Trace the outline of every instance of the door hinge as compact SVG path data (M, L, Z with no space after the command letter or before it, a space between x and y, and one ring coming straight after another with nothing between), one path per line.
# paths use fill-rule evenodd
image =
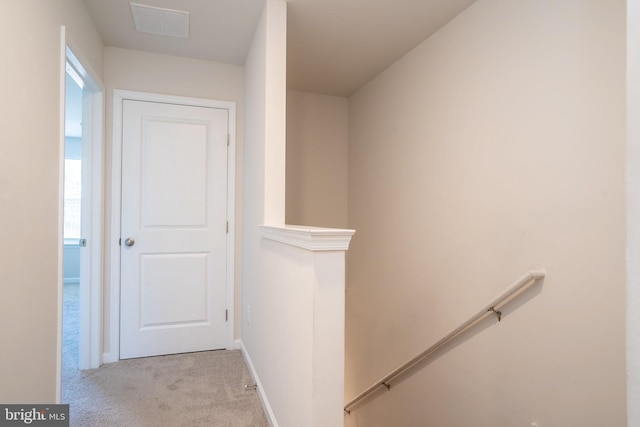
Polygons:
M119 246L121 246L122 240L120 237L119 241L118 245L119 243Z
M228 309L226 309L225 312L225 321L228 322Z
M227 146L230 146L230 134L227 134Z
M228 235L229 231L229 223L227 220L226 225L226 232Z

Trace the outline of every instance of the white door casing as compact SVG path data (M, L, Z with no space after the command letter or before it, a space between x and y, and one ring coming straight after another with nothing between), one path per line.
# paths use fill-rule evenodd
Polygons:
M102 317L103 267L102 263L103 255L103 168L103 87L95 72L91 69L67 31L66 26L60 26L60 162L59 191L62 196L64 187L64 165L66 92L66 64L70 63L83 81L85 88L83 95L83 153L91 153L83 159L84 170L90 170L90 175L83 178L84 193L82 197L83 226L82 237L88 240L82 252L80 294L79 369L96 369L102 364ZM63 252L63 197L60 197L59 214L59 255L58 312L57 338L58 342L56 382L56 403L60 403L62 391L62 344Z
M229 109L131 100L122 100L122 168L120 274L120 359L226 348L228 340L227 308L227 145L229 130Z

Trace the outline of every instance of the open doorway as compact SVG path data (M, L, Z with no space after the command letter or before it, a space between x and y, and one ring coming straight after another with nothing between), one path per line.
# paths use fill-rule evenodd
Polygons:
M79 359L80 307L81 254L86 246L86 241L83 237L82 222L83 167L82 162L82 130L83 96L84 82L73 66L67 60L65 78L65 124L64 147L63 234L63 300L62 355L63 387L65 378L72 376L80 367ZM86 261L82 266L84 271L86 267Z
M65 384L82 369L98 368L102 362L102 298L102 281L103 265L102 258L103 208L102 204L103 190L103 130L102 126L103 104L103 88L66 42L63 28L63 39L61 107L64 111L64 133L61 143L65 158L61 163L63 174L61 182L62 229L61 242L62 285L60 290L62 298L59 335L60 342L58 395L63 401Z

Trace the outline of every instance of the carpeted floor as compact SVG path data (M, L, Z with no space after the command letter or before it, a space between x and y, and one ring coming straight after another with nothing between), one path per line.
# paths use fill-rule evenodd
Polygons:
M70 404L70 425L79 427L108 426L155 427L172 426L269 427L256 391L245 390L244 385L253 383L240 351L215 351L126 360L104 366L94 370L78 371L77 366L77 303L72 302L74 290L77 298L77 284L75 289L65 289L63 339L63 383L62 402Z

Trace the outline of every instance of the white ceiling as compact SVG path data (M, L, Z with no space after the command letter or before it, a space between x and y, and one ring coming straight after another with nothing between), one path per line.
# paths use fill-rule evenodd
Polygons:
M476 0L288 0L288 88L293 89L335 95L348 96L392 63L451 20ZM107 46L147 51L241 65L244 61L266 0L135 0L136 3L190 12L190 39L175 38L135 32L129 4L130 0L83 0Z

